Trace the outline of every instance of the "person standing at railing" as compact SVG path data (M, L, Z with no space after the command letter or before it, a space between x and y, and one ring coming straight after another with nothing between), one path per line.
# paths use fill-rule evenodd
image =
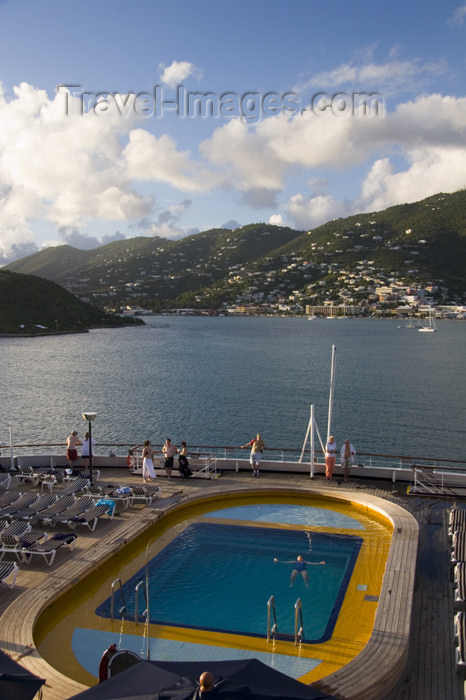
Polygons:
M73 463L78 459L77 446L81 444L78 438L78 434L76 430L73 430L67 438L66 442L67 450L67 461L68 469L73 469Z
M143 461L143 466L142 473L144 482L148 482L156 478L153 459L153 452L151 446L150 440L145 440L143 449L142 453Z
M334 466L335 468L336 455L337 447L335 441L334 436L329 436L327 443L325 447L325 455L326 475L326 479L331 479L333 474Z
M87 469L89 466L90 454L94 455L94 450L95 442L93 438L91 438L91 445L89 439L89 432L86 432L84 439L82 443L81 456L83 460L84 465Z
M253 471L253 477L259 477L259 470L261 453L266 449L264 442L262 439L261 434L258 433L255 438L248 443L241 446L241 450L251 446L250 461L251 467Z
M344 481L348 481L350 472L350 468L354 461L354 457L356 453L354 446L351 444L349 439L346 439L341 449L340 453L341 461L341 465L344 471Z
M166 438L162 451L165 456L164 468L167 474L168 478L171 478L171 475L174 464L174 456L178 451L176 446L172 445L170 438Z
M179 451L179 455L178 459L179 463L179 471L183 478L188 478L192 476L192 472L189 466L189 462L187 458L188 456L188 450L187 445L184 440L181 444L181 450Z

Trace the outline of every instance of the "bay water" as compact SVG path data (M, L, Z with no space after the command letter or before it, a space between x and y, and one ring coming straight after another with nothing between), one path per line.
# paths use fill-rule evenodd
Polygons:
M332 428L338 447L347 436L360 452L399 454L463 460L464 430L466 414L466 379L464 369L466 322L440 320L437 333L421 333L399 320L301 318L145 316L146 326L92 330L88 333L31 338L0 338L0 441L8 445L10 422L14 443L64 443L69 432L76 428L81 438L88 426L81 415L85 410L98 412L92 428L98 454L109 453L100 444L135 444L147 439L160 445L168 435L177 446L183 439L190 445L241 446L261 431L267 447L302 449L313 403L319 433L326 436L332 349L335 345L335 382Z

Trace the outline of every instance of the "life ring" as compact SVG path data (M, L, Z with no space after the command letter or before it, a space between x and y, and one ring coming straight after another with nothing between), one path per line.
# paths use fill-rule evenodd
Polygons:
M108 679L108 666L110 658L116 653L117 649L117 645L114 643L112 643L102 656L99 665L99 683L100 683Z

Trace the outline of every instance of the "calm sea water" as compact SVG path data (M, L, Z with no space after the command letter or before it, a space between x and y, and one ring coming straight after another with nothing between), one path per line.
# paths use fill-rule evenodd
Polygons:
M439 322L437 333L423 334L388 320L254 318L148 317L146 327L96 330L86 334L18 339L0 338L0 441L8 444L8 422L12 424L14 443L63 442L71 429L76 428L82 437L87 425L81 416L82 410L94 410L98 414L92 428L99 454L99 443L140 443L146 438L161 444L168 435L177 445L183 439L192 445L242 445L260 431L268 447L302 447L313 403L320 434L326 434L332 344L336 347L336 377L332 429L339 447L348 436L359 451L463 459L466 386L464 367L466 323L458 321Z

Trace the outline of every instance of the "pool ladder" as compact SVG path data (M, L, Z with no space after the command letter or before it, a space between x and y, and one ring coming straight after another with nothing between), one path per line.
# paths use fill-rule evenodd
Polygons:
M274 596L271 595L267 603L267 643L269 643L271 638L275 639L279 636L276 615L275 603ZM296 646L304 640L302 604L300 598L298 598L294 606L294 626L295 630L294 635L294 644ZM273 625L271 625L272 619L273 617Z
M119 608L119 615L123 617L126 612L126 606L123 589L123 586L120 578L116 578L112 583L111 590L111 621L114 621L114 603L115 591L118 587L120 591L123 605ZM138 603L139 589L143 586L146 607L142 614L142 617L148 619L148 611L149 607L148 602L147 586L144 586L145 582L141 580L135 587L135 616L134 620L136 625L139 623Z

